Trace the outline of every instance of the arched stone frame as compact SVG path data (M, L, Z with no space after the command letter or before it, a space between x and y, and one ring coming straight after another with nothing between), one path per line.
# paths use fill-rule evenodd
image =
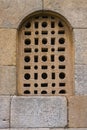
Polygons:
M72 28L70 24L64 17L59 14L55 12L49 11L38 11L36 12L35 12L29 15L20 23L18 31L18 38L17 55L17 93L18 95L73 95L74 93L74 48L73 39ZM61 81L57 83L56 87L52 87L52 89L50 89L50 93L49 91L49 83L47 87L48 88L47 93L47 94L46 93L42 94L41 93L42 90L38 90L40 89L41 82L40 83L38 88L35 88L33 83L34 81L35 80L34 78L32 79L33 81L31 84L30 82L31 87L29 86L24 87L23 84L27 82L23 81L24 79L24 73L23 75L24 69L23 70L24 64L22 67L21 65L25 63L23 63L24 55L24 46L22 49L22 44L24 43L23 34L21 38L21 36L22 32L21 34L23 27L24 29L24 26L27 22L29 19L31 22L31 19L39 15L40 17L45 15L46 16L51 17L51 16L59 19L59 21L63 23L64 27L65 28L61 29L65 31L65 34L61 34L61 31L59 35L58 33L58 36L63 37L60 35L67 35L65 36L66 38L66 45L63 46L65 47L60 46L60 47L61 48L65 48L64 52L66 56L66 57L64 56L66 61L68 61L65 64L65 69L61 68L62 67L60 66L60 70L58 67L58 71L61 71L58 73L59 72L54 71L53 72L55 72L57 76L57 74L57 72L59 77L60 72L61 73L64 72L65 76L67 77L66 80L67 81L62 82L62 78ZM35 90L39 91L39 93L34 93ZM46 80L51 81L53 80L48 78L48 79ZM44 88L43 91L45 91L45 87L42 87L41 89ZM56 92L52 94L52 91L54 91ZM61 52L62 52L61 49L60 50L61 55L62 57ZM24 91L26 91L26 94L24 94ZM28 72L27 74L29 73L29 69L27 72ZM33 71L31 73L33 72L34 74L34 68ZM65 85L63 84L60 83L65 83ZM21 43L21 39L22 37L22 41ZM40 55L40 54L41 53L37 54ZM49 61L48 65L50 63ZM40 64L41 63L37 64L40 65ZM61 62L60 64L61 65L62 65ZM58 63L58 65L59 68L59 64ZM39 72L40 71L36 72L39 73ZM29 84L28 81L27 84ZM28 56L30 55L29 53ZM22 58L22 62L21 60ZM52 70L51 68L51 72ZM50 86L51 88L51 84ZM67 50L69 51L66 51ZM42 64L41 65L42 67ZM57 89L54 89L55 88Z

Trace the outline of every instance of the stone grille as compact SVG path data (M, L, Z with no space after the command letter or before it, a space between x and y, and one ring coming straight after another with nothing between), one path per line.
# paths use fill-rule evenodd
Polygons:
M70 68L71 60L70 48L71 44L70 41L68 28L63 20L62 20L58 17L51 15L50 15L43 13L43 14L30 17L29 19L24 22L20 30L19 38L18 59L19 64L18 65L18 94L21 95L64 95L71 94L72 92L72 86L70 73L71 71L71 66Z

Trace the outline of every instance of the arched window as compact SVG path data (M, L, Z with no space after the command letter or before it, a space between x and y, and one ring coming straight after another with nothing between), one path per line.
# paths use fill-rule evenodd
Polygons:
M38 13L33 14L24 20L19 29L18 46L17 61L18 67L17 65L18 76L17 80L18 86L18 95L72 95L73 93L73 51L72 34L72 30L70 26L66 20L61 16L55 13L45 12L46 11Z

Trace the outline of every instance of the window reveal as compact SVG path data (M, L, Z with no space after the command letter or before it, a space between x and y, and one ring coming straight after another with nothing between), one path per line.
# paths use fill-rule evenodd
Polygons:
M20 40L18 59L19 64L18 65L18 94L21 95L67 95L72 94L72 75L69 73L72 73L72 69L70 65L72 64L71 55L71 42L69 38L69 31L64 21L62 21L59 17L53 16L49 14L42 13L42 14L30 17L22 26L20 30L20 35L19 42Z

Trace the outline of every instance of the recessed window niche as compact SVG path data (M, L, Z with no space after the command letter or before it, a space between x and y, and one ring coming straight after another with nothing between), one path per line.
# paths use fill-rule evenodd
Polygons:
M73 60L74 55L73 51L72 32L72 31L71 27L65 18L58 14L51 12L47 12L43 11L45 12L38 12L29 16L29 17L24 20L19 29L18 44L17 64L18 64L17 68L18 74L17 84L18 95L52 95L72 95L73 93Z

